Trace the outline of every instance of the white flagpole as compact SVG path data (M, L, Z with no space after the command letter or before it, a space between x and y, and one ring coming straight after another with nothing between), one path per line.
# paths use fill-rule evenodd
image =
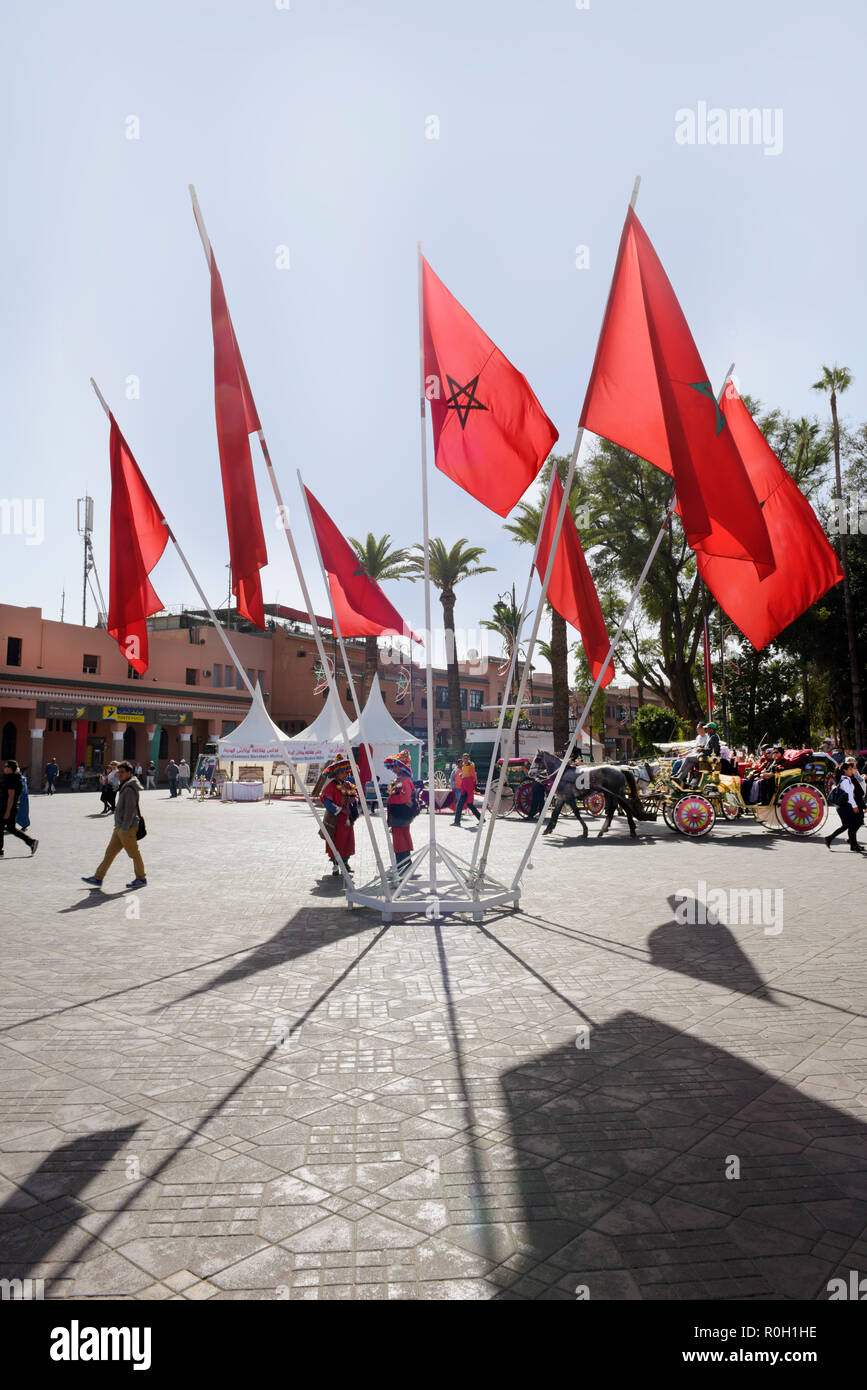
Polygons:
M251 696L255 700L256 692L239 657L235 651L198 581L177 539L167 521L162 519L168 534L208 614L213 625L224 644L235 668L240 674ZM352 881L348 874L316 806L300 778L284 740L283 747L285 760L301 789L320 830L333 852L347 888L352 886ZM93 389L107 416L111 419L111 413L107 403L94 379L90 378Z
M421 470L422 490L425 624L427 640L426 689L427 702L429 825L429 885L431 897L435 897L437 889L435 816L433 704L433 686L431 606L430 550L427 466L426 409L424 354L424 320L422 255L420 241L417 247L418 269L419 355L420 395Z
M486 781L480 820L471 858L471 874L474 873L480 847L494 773L501 746L507 709L507 695L511 690L517 663L523 625L528 609L536 563L546 520L552 491L549 486L542 509L541 519L529 572L527 586L514 639L501 707L499 712L494 744ZM508 759L504 757L504 767L499 780L503 780ZM511 728L515 728L513 715Z
M533 654L546 599L551 575L575 473L577 463L584 435L584 427L579 424L576 434L549 553L541 593L537 607L524 667L512 717L512 728L518 727L519 714L531 671ZM498 784L483 852L479 865L479 876L483 875L489 852L502 792L504 778L500 777ZM641 180L638 175L634 182L629 207L634 208L637 198ZM556 470L553 466L549 496L556 474ZM541 537L545 519L543 514L540 532Z
M547 796L538 820L515 874L512 886L517 887L557 790L558 786L581 732L604 675L617 647L668 527L676 504L676 492L670 499L662 525L651 549L614 637L611 642L605 661L594 684ZM726 386L734 367L733 362L727 371L717 401L721 403Z
M333 629L337 637L349 685L350 694L360 724L362 715L340 625L333 601L315 527L313 523L309 502L300 471L296 470L320 568L323 584L328 594L332 613ZM367 754L378 808L385 828L386 816L381 797L372 744L363 743ZM369 811L354 754L350 749L347 727L344 737L365 812L369 819ZM386 829L386 837L390 853L392 871L397 872L397 863L392 840ZM369 826L372 836L374 832L371 822ZM338 695L338 704L342 710Z
M583 426L578 427L556 521L542 585L542 589L535 613L534 620L512 717L512 728L518 727L519 712L526 690L531 670L533 655L563 524L575 473L576 465L584 434ZM483 852L479 864L479 876L484 874L505 780L502 775L498 781ZM552 468L551 489L557 470ZM477 838L481 840L481 832Z
M283 502L263 430L260 428L257 432L277 505L280 522L284 531L302 591L322 668L330 691L332 684L323 644L303 570L297 551L288 518L288 511ZM391 898L390 886L366 806L366 797L362 794L360 798L382 882L384 896ZM194 187L190 184L189 189L196 221L209 268L212 260L212 249ZM335 686L336 703L349 760L357 775L354 759L346 739L346 727L345 714Z

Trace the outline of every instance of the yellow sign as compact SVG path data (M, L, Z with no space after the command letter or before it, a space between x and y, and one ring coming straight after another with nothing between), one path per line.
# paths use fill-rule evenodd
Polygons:
M116 706L110 705L108 706L103 706L103 720L111 720L119 722L132 723L145 723L145 716L144 712L132 710Z

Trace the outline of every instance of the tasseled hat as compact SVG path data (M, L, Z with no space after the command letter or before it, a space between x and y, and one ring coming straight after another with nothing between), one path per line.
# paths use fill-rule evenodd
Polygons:
M411 756L409 750L403 750L393 757L387 757L383 760L386 767L395 772L401 772L411 776Z
M351 771L351 763L345 756L339 756L335 758L324 767L323 772L326 777L331 778L343 773L347 773Z

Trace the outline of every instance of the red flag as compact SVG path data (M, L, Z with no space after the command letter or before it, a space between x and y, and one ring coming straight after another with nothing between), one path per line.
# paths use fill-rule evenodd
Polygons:
M601 671L610 647L610 642L595 585L586 561L571 511L567 506L551 573L547 597L554 609L569 623L579 631L594 681ZM556 473L552 476L551 491L535 566L543 583L563 493L562 486ZM601 684L604 689L615 676L614 664L609 662Z
M211 306L214 344L215 410L232 572L232 591L235 595L239 613L260 628L266 626L259 570L267 564L267 553L258 502L248 434L261 428L231 320L220 275L212 252L211 257Z
M707 554L752 561L761 577L773 571L775 562L769 535L746 469L733 440L673 289L642 225L631 208L627 212L605 316L580 423L672 474L689 546Z
M169 536L162 514L114 418L110 415L111 512L110 517L110 579L107 630L117 643L130 665L141 675L148 668L148 650L147 617L161 609L162 605L148 577L164 552Z
M425 394L430 403L436 467L495 513L505 517L537 476L559 434L545 414L525 377L511 364L443 284L422 257Z
M309 489L305 488L314 530L323 564L328 576L334 613L343 636L398 635L421 641L407 625L376 583L365 573L355 552Z
M697 559L702 578L719 603L758 651L844 577L836 555L827 539L812 508L769 445L732 383L728 382L722 404L729 429L745 463L767 525L777 563L775 572L760 582L751 567L714 556L698 554Z

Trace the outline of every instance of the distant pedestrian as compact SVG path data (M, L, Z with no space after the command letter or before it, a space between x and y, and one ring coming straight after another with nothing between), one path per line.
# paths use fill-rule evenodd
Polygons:
M135 764L135 775L141 782L143 768L140 762Z
M111 761L102 780L101 797L104 806L103 815L113 813L115 806L115 802L120 783L117 770L120 765L115 761Z
M170 791L170 796L173 798L177 797L178 791L179 768L173 759L170 759L166 768L166 773Z
M185 758L182 759L178 766L179 774L179 784L181 792L186 789L189 789L190 775L190 767Z
M115 827L102 861L93 876L83 876L83 881L96 888L100 888L106 873L118 853L123 849L133 861L135 878L125 886L129 888L139 888L147 885L146 871L139 848L137 836L140 820L139 796L142 789L129 762L122 762L118 770L120 785L114 815Z
M38 840L27 835L24 830L18 828L16 824L19 813L19 805L22 795L26 790L26 785L15 760L7 760L3 766L3 775L0 779L0 857L4 852L4 835L11 835L25 842L29 846L32 857L38 847ZM29 815L26 822L29 826Z
M147 769L145 789L155 789L156 785L156 766L152 759L147 765Z
M53 755L45 768L46 786L46 791L47 795L54 795L54 784L59 772L59 768Z
M844 761L836 776L836 788L840 799L835 803L841 822L840 826L829 835L824 837L826 845L830 850L832 841L843 832L847 832L850 851L863 853L865 849L857 843L857 832L864 824L867 795L863 778L856 770L855 760L850 758Z
M458 828L461 824L461 818L464 808L468 809L475 817L478 823L481 819L480 814L474 804L474 799L476 787L476 771L475 766L468 754L464 754L462 762L458 798L456 804L454 823Z
M79 765L73 778L72 785L74 790L79 790L85 775L85 765L82 761Z

